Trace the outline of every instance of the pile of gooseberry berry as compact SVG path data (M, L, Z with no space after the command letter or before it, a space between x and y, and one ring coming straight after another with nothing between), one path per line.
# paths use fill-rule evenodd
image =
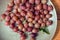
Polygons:
M52 20L50 20L48 19L52 17L52 14L50 13L53 9L52 5L48 5L47 2L49 1L45 0L11 0L10 3L8 3L6 10L2 15L2 19L5 20L5 25L9 26L13 31L19 33L20 35L20 40L26 40L27 36L25 33L26 32L30 32L31 34L30 33L31 39L29 40L36 40L37 34L38 36L39 29L47 26L47 27L51 25L52 25Z

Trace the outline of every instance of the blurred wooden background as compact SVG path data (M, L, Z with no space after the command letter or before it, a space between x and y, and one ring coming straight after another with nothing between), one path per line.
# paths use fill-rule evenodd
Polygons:
M60 40L60 0L51 0L55 7L57 12L58 23L56 33L53 39L54 40Z

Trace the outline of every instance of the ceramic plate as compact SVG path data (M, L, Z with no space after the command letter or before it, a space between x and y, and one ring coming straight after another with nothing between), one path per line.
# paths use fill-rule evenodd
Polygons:
M52 40L53 37L55 33L57 26L57 17L55 9L53 5L50 0L48 0L48 4L53 6L53 11L51 11L52 16L53 14L52 18L49 19L52 20L53 20L53 24L52 25L48 27L50 34L47 34L40 31L39 33L39 37L38 35L37 40ZM14 32L7 26L5 26L4 21L2 22L0 22L0 40L20 40L19 34ZM0 0L0 16L6 9L6 7L9 1L10 0ZM29 39L30 38L26 39L29 40Z

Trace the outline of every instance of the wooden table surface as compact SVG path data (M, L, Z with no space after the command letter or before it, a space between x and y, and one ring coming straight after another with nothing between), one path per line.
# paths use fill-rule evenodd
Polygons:
M51 0L55 7L56 8L58 21L56 33L53 39L54 40L60 40L60 0Z

